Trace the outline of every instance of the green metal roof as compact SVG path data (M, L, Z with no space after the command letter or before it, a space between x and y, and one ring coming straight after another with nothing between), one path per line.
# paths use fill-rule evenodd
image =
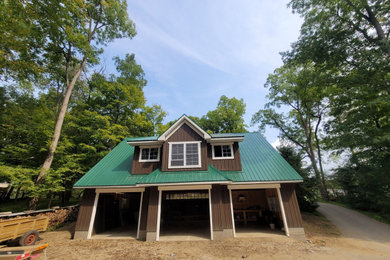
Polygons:
M157 141L159 136L151 136L147 137L136 137L126 138L126 141L130 142L133 141Z
M230 181L235 182L296 181L303 179L266 140L260 133L241 133L236 135L244 136L244 140L239 143L242 171L225 171L221 172L210 165L207 171L186 171L164 172L158 169L151 173L142 175L138 174L135 175L130 173L134 151L135 148L126 143L129 141L139 141L139 138L127 138L120 143L77 182L73 187L104 186L132 186L138 184L172 183L195 182L213 182Z
M176 183L199 182L214 182L229 181L219 171L209 164L207 171L184 171L164 172L159 169L157 169L150 174L146 175L142 178L138 184L142 184L165 183Z

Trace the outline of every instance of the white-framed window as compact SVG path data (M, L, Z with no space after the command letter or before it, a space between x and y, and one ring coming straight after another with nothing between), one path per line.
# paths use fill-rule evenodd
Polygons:
M201 167L200 145L200 141L195 142L169 142L169 157L168 168L196 168Z
M140 147L139 163L140 162L156 162L160 161L160 148L158 147Z
M233 144L213 144L212 147L212 159L234 159Z

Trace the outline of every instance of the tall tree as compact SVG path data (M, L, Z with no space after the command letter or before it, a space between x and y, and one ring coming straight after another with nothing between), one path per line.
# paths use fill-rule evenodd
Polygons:
M314 177L310 177L310 169L303 167L304 153L298 152L291 146L281 146L277 148L279 152L286 161L300 174L303 179L303 182L296 185L296 190L298 202L299 206L302 211L311 212L315 211L318 206L316 202L316 182Z
M238 133L247 132L243 117L245 113L246 109L246 105L242 99L231 98L229 99L226 95L222 95L215 110L211 110L204 116L198 120L195 118L193 118L203 129L212 133Z
M133 37L135 34L135 27L133 23L129 18L127 12L127 3L123 0L102 1L86 0L64 0L62 1L32 1L33 5L39 16L36 21L45 28L47 44L44 49L44 55L47 60L47 69L48 77L56 80L61 73L65 91L63 95L60 108L56 122L52 139L48 150L48 154L43 164L40 172L37 178L36 183L39 187L51 166L58 143L65 116L73 89L81 74L88 64L93 64L97 62L103 46L114 39L124 37ZM30 208L34 209L37 205L38 197L33 197L30 203Z
M252 124L259 124L260 130L265 130L266 125L276 128L280 131L280 137L288 140L292 142L306 153L310 160L315 174L319 189L324 199L326 199L327 195L324 170L322 165L321 144L320 136L321 126L327 107L327 102L325 98L326 86L322 77L321 72L315 70L311 64L307 64L303 67L285 65L280 68L275 70L274 74L269 75L265 86L269 88L269 93L267 97L269 100L264 109L259 110L252 118ZM288 109L287 114L282 110ZM279 108L279 111L274 110Z

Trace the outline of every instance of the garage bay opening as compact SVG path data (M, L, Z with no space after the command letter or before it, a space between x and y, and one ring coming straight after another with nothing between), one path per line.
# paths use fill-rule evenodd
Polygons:
M195 190L191 191L162 191L161 212L160 237L165 240L186 239L202 239L200 238L210 239L210 230L209 195L208 190Z
M97 206L94 227L94 233L93 238L133 238L135 239L137 235L137 230L138 224L141 193L137 192L133 192L131 193L103 193L99 195L98 205Z
M262 233L278 233L283 234L282 230L283 224L276 189L252 189L250 190L232 190L232 198L235 226L237 236L244 235L258 235Z

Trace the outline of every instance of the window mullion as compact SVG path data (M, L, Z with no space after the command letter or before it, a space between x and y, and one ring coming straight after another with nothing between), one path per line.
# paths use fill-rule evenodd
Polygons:
M183 147L184 145L183 150L184 167L185 166L187 166L186 157L186 152L187 154L186 150L187 146L184 142Z

